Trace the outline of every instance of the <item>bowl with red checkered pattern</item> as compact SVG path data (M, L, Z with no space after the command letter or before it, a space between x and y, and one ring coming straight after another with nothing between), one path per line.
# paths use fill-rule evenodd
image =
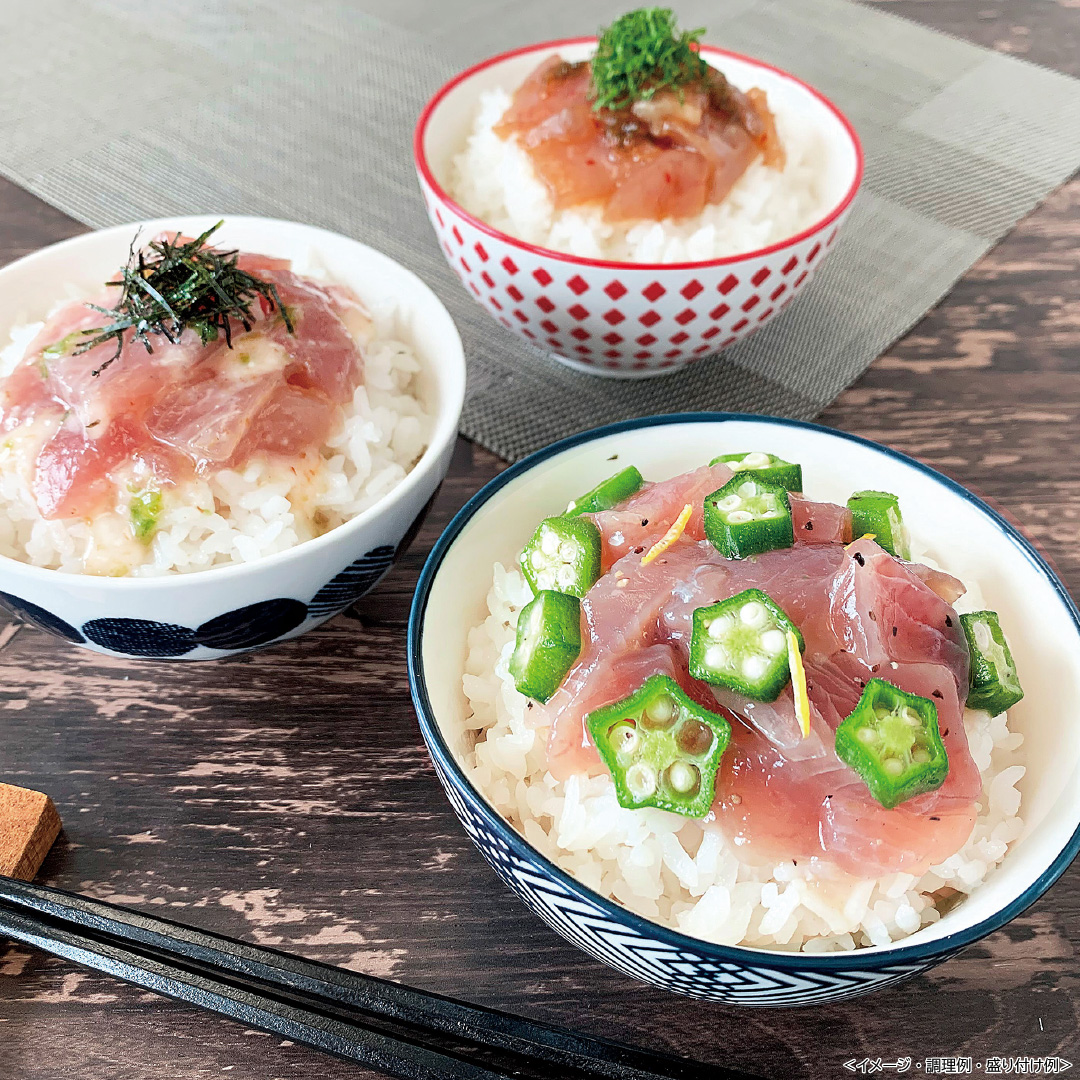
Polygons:
M452 159L465 147L482 93L499 87L511 92L546 58L556 53L569 62L589 58L596 47L596 38L579 38L528 46L484 60L451 79L429 100L418 121L414 137L415 163L428 214L447 260L471 294L499 323L571 367L595 375L637 379L667 373L728 348L776 317L805 289L833 246L862 180L863 158L858 137L847 118L823 95L791 74L754 59L702 44L701 55L739 86L757 86L820 134L824 152L819 182L824 210L815 222L790 237L757 250L699 262L636 263L587 258L537 246L495 228L463 208L448 192Z

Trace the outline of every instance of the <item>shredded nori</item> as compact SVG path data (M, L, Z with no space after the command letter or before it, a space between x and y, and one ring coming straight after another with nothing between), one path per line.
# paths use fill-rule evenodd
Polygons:
M96 376L120 356L127 330L152 353L151 335L159 335L176 344L185 329L193 329L206 345L223 333L228 347L232 348L232 319L248 331L252 327L251 306L258 298L271 310L279 310L289 333L294 333L294 325L273 284L259 279L237 267L238 250L218 250L207 245L208 239L225 223L220 221L197 238L181 242L179 235L151 241L145 249L136 249L137 235L131 243L127 264L121 269L119 279L106 284L122 291L114 308L87 305L114 320L106 326L80 331L85 339L73 352L75 356L113 339L117 342L115 354L92 373Z

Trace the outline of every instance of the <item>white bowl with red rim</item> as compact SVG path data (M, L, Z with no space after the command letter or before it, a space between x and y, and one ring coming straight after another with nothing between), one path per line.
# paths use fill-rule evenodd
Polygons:
M452 159L464 148L481 94L500 87L511 93L542 60L556 52L570 62L589 58L595 49L596 38L578 38L536 44L494 56L465 70L438 90L421 113L414 133L414 159L427 210L447 260L472 295L500 323L573 368L593 374L625 378L646 377L672 371L743 340L781 312L808 283L823 261L849 212L863 175L862 147L852 125L833 103L797 77L755 59L703 44L701 55L740 88L761 87L770 100L819 130L826 155L821 179L825 212L816 222L789 238L754 251L700 262L666 263L615 262L581 257L535 246L491 226L463 209L447 192Z

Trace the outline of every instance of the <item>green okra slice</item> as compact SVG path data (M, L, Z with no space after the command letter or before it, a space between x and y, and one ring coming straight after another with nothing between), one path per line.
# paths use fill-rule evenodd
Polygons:
M707 537L716 549L727 558L742 558L774 549L790 547L794 541L790 504L787 491L781 486L766 482L749 473L738 473L720 489L704 499L704 529Z
M548 590L583 597L601 574L601 537L597 526L585 517L562 517L544 518L519 557L520 565L534 593Z
M888 810L916 796L938 789L944 783L949 771L948 757L939 730L937 710L932 700L905 692L879 677L869 680L855 709L839 725L835 734L836 754L859 775L876 801Z
M878 545L895 557L905 560L910 560L910 547L897 496L887 492L866 490L854 493L848 500L847 505L852 514L853 536L857 539L868 534L873 535Z
M990 610L961 614L960 622L966 637L970 653L970 689L967 701L968 707L986 710L994 715L1005 712L1023 698L1024 692L1020 684L1012 654L1000 626L998 614Z
M638 492L644 484L643 476L635 466L629 466L602 482L585 494L571 501L565 513L569 516L575 516L585 513L593 513L611 509Z
M774 701L790 680L787 633L794 633L801 652L805 647L801 633L775 601L760 589L749 589L713 605L696 609L693 614L688 670L694 678L716 685L724 686L750 699L765 702Z
M789 491L802 492L803 479L801 465L789 462L773 454L761 451L747 452L721 455L710 461L710 465L721 463L727 464L735 474L752 471L756 477L766 482L778 485Z
M712 805L718 766L731 736L729 721L692 701L672 678L658 674L648 678L631 696L587 714L586 726L602 760L612 777L620 806L630 809L655 807L693 818L705 817Z
M519 612L515 648L508 666L518 691L542 703L546 702L562 683L581 652L580 601L574 596L547 590L540 592Z

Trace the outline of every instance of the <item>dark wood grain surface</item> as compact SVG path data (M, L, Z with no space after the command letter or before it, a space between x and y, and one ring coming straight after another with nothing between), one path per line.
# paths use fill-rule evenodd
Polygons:
M930 974L850 1004L796 1011L745 1011L685 1001L633 982L570 947L523 909L473 850L441 792L420 739L408 696L404 652L407 607L424 556L456 508L503 465L494 456L460 440L451 475L428 522L402 565L353 611L298 641L247 657L207 664L124 663L65 646L35 630L13 624L0 629L0 779L49 791L66 821L66 831L42 871L50 883L434 990L776 1077L844 1075L839 1063L851 1056L1053 1054L1080 1060L1080 866L1022 917ZM907 451L992 499L1024 524L1055 562L1075 596L1080 590L1080 182L1059 191L968 274L949 297L824 414L824 422ZM361 1078L369 1073L84 972L36 953L0 944L0 1080L152 1080ZM1073 0L901 0L881 6L965 38L1080 76L1080 4ZM82 227L8 183L0 182L0 263L80 231Z

